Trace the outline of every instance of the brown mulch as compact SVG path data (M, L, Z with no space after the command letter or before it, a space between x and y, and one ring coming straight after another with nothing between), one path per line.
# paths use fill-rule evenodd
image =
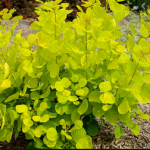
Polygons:
M133 120L139 125L141 130L139 135L137 136L134 135L128 128L121 124L123 130L125 134L122 134L121 138L119 139L115 139L114 132L115 128L105 119L105 124L103 127L99 126L99 132L97 136L93 137L92 136L93 141L93 145L94 149L139 149L143 148L146 149L150 149L150 120L143 120L139 118L134 118ZM15 140L13 135L12 141L11 139L10 143L4 142L0 142L0 149L25 149L28 144L31 141L26 140L24 134L25 133L20 133L17 139ZM22 35L23 37L27 37L30 34L34 34L38 31L30 30L29 31L30 22L34 20L35 19L26 20L24 19L20 21L18 27L17 25L16 32L18 32L21 28L22 30ZM143 105L139 103L139 106L141 110L149 115L150 115L150 102L149 104L145 104ZM96 120L100 123L100 119L98 117ZM142 123L139 123L135 120L138 120Z
M0 142L0 149L26 149L26 147L30 141L31 140L26 140L25 135L24 133L20 132L16 140L15 139L14 133L11 140L9 143L5 142Z
M95 137L93 137L93 143L94 149L150 149L150 119L148 120L144 120L139 117L137 117L133 119L133 122L138 124L140 127L140 132L138 136L136 136L126 127L122 124L120 124L125 134L122 134L121 138L119 139L115 139L114 131L115 129L104 117L105 123L105 124L103 127L99 126L99 132L97 136ZM145 113L149 115L150 115L150 103L148 104L144 104L144 105L139 103L138 105L141 110ZM98 117L96 120L100 123L100 119ZM142 123L137 122L137 120L141 122ZM116 124L115 126L117 126Z

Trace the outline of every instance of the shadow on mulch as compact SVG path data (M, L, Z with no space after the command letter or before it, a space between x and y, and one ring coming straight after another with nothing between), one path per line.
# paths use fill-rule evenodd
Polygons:
M15 139L15 135L13 135L11 141L9 143L5 142L0 142L0 149L26 149L27 146L31 140L26 140L25 135L24 133L20 132L16 140Z

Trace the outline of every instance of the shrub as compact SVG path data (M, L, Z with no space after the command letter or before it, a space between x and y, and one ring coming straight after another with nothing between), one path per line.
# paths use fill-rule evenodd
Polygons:
M0 134L0 141L10 141L14 131L17 138L19 131L25 132L26 139L34 139L27 148L51 148L55 149L64 148L76 149L92 148L92 137L98 134L98 124L94 117L101 118L103 115L113 126L117 124L115 131L115 137L119 139L123 131L119 123L122 123L130 129L135 135L139 134L140 130L139 126L131 120L137 115L144 119L149 119L149 116L141 111L138 106L138 102L144 104L150 102L150 80L149 76L150 70L150 44L148 39L150 30L148 18L146 22L142 19L144 13L141 13L141 35L137 44L134 42L135 30L131 23L131 36L129 33L126 45L123 45L121 41L116 41L122 34L120 27L117 23L130 13L128 9L123 5L119 4L114 0L108 1L110 8L113 12L114 16L109 15L100 5L99 0L91 0L82 5L88 9L85 14L81 7L77 6L80 11L77 18L72 22L64 22L67 16L72 10L66 10L69 4L59 4L61 0L46 2L36 8L36 13L39 15L38 20L31 24L30 29L40 30L35 34L30 34L27 38L21 37L21 30L14 36L15 26L22 17L20 16L9 20L15 10L4 9L0 14L4 20L6 20L7 26L0 26L0 59L1 63L0 84L0 121L1 125ZM150 16L150 10L148 10L147 18ZM12 20L13 26L9 25Z

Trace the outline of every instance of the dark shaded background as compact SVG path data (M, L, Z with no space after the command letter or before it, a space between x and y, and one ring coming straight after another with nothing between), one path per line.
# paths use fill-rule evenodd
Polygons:
M38 3L34 0L1 0L0 5L0 10L4 9L5 8L11 9L14 8L17 10L13 15L14 16L22 15L24 19L31 18L36 18L37 16L35 12L34 13L35 7L37 7L39 3ZM74 11L70 14L69 14L67 19L71 21L75 18L76 18L76 15L78 10L76 6L76 5L80 5L81 7L81 0L62 0L63 3L69 3L69 8L67 9L72 10ZM100 0L102 4L102 6L105 6L105 0ZM84 7L82 7L85 12L86 10L86 8ZM47 0L41 0L44 2ZM84 0L86 1L88 0Z

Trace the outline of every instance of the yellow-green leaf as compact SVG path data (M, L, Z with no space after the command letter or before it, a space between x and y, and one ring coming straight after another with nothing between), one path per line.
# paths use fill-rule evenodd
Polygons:
M11 13L7 13L3 15L2 18L6 20L9 20L12 16L12 14Z
M84 95L84 90L82 89L80 89L76 91L76 95L80 96Z
M85 78L81 78L79 81L79 85L80 87L84 87L87 83L87 80Z
M112 125L116 124L116 123L118 120L118 113L117 108L114 104L109 110L105 112L104 117L106 117L106 118L110 123Z
M24 41L21 43L22 47L27 48L29 47L29 45L28 41Z
M45 93L39 96L42 98L45 98L49 96L50 94L50 86L47 87L49 88L47 88Z
M16 93L8 97L4 102L7 103L13 100L18 99L19 95L19 92Z
M130 26L132 37L136 36L135 35L135 29L132 23L130 23Z
M70 96L71 92L68 90L64 90L63 93L64 96Z
M48 129L47 132L47 138L51 141L56 141L58 137L58 136L57 132L55 128L52 127Z
M84 99L78 109L78 113L81 115L85 113L87 111L88 107L88 103L87 99Z
M19 113L27 112L28 108L26 105L22 104L23 105L16 105L16 111Z
M7 63L7 62L4 64L5 72L3 77L4 79L8 77L6 76L8 76L10 72L9 65Z
M47 103L45 102L41 102L40 104L40 108L39 106L41 112L45 110L46 108L47 110Z
M110 92L104 92L106 93L102 93L100 96L100 100L102 101L102 103L108 104L106 103L110 104L114 104L115 103L115 99L114 95Z
M39 116L34 116L32 117L33 121L37 122L40 121L41 117Z
M81 129L83 126L83 122L80 120L76 120L75 123L75 129Z
M118 108L118 112L121 114L125 114L129 111L131 111L131 109L128 102L127 98L124 98L124 99L121 104L120 104Z
M24 119L23 122L25 126L30 127L33 125L33 121L29 119Z
M64 86L62 82L61 81L57 81L55 84L55 87L57 91L62 92L64 90Z
M119 45L116 47L116 51L120 53L126 52L125 47L125 45Z
M0 91L2 91L10 87L11 87L11 81L8 79L4 79L6 80L3 80L0 86Z
M99 118L103 115L104 115L105 112L102 108L102 104L96 104L98 105L94 105L93 110L93 115L98 118Z
M146 38L149 36L149 32L148 31L144 25L145 24L142 24L140 30L142 36Z
M49 121L50 116L47 114L45 114L41 117L40 122L45 122Z
M77 140L76 148L79 149L93 149L92 140L92 138L88 135L84 136L86 137L79 138L78 142Z
M134 122L132 127L129 126L130 130L137 136L140 132L140 127L136 124Z
M38 79L36 78L33 78L29 79L27 86L28 84L28 88L36 88L38 84Z
M62 82L65 88L67 88L71 85L71 81L67 78L63 77L65 78L62 78L61 82Z
M78 82L79 78L77 75L72 75L71 81L72 80L74 82Z
M22 16L16 16L14 17L13 17L12 21L17 21L22 19L24 17Z
M30 96L31 94L31 99L36 100L36 99L40 99L40 96L38 92L32 91L34 92L31 92Z
M33 72L32 63L28 60L24 60L22 64L23 66L23 68L26 72L31 73Z
M78 99L78 97L76 96L68 96L68 100L72 102L79 100Z
M75 122L75 121L80 119L80 115L77 110L74 110L71 115L71 119L74 124Z
M112 106L113 105L103 105L102 109L105 111L109 110Z
M122 129L120 125L118 125L115 129L115 138L118 139L120 138Z
M89 101L91 102L95 102L100 103L100 98L99 100L100 92L98 91L92 91L89 96Z
M100 90L104 92L107 92L111 90L112 89L110 81L104 81L106 82L101 82L99 85Z

